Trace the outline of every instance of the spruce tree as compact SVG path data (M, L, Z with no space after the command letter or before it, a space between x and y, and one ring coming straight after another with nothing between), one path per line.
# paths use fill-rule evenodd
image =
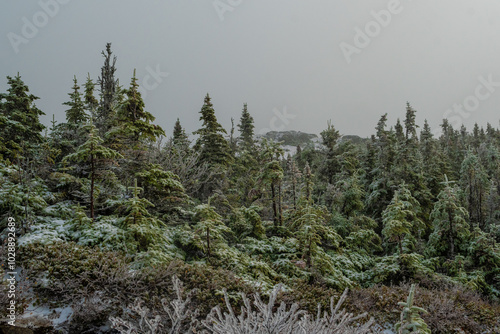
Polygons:
M395 192L394 196L391 202L384 211L382 215L383 221L383 228L382 233L387 240L397 242L399 252L400 256L404 254L403 241L406 238L410 238L409 242L413 241L414 234L419 232L419 230L423 228L423 222L417 217L420 209L420 205L417 200L413 197L405 184L402 184L399 190Z
M95 85L91 78L89 73L85 84L84 97L84 102L86 111L88 112L93 119L97 119L97 110L99 103L97 99L96 99L94 95Z
M266 185L269 185L271 192L271 199L273 214L273 219L275 227L280 226L282 222L281 199L281 193L280 189L281 182L284 176L283 170L280 163L280 158L284 152L280 144L273 141L269 141L264 138L261 143L260 154L260 158L263 165L258 176L259 183Z
M0 146L0 154L3 158L13 161L18 158L35 158L37 149L43 140L41 133L45 126L40 123L39 117L45 114L35 106L34 101L39 98L29 93L28 87L21 79L20 75L18 74L14 77L7 76L9 86L7 94L0 94L1 107L0 111L2 116L0 120L0 132L3 140Z
M242 113L241 115L240 122L238 126L240 133L240 144L243 149L250 151L252 151L255 143L254 138L254 119L250 114L247 109L247 104L245 103L243 107Z
M74 84L72 88L74 90L68 94L70 97L70 101L62 103L70 108L66 112L66 121L68 124L77 125L84 123L88 120L88 116L85 112L85 107L81 97L80 91L80 86L78 86L77 79L75 75L73 81Z
M73 83L72 92L68 93L70 100L62 104L70 107L66 111L66 122L55 125L51 130L50 139L52 147L57 148L61 150L60 155L63 157L74 152L75 148L81 145L84 141L85 134L83 128L89 117L85 111L85 104L82 98L79 90L81 86L78 86L76 76L74 76Z
M202 247L206 259L210 264L213 253L219 244L225 243L225 235L229 233L230 229L223 223L222 218L214 209L210 204L210 198L207 204L200 205L195 208L195 214L194 219L196 222L194 229L197 236L198 246Z
M91 122L87 127L89 132L87 141L78 147L75 152L64 157L63 161L72 161L84 163L89 169L89 176L91 181L90 188L90 217L94 222L95 216L94 212L95 194L94 195L95 188L95 182L102 174L102 168L108 164L113 163L114 159L123 157L120 153L102 145L103 139L98 135L98 131L95 125Z
M406 302L401 302L397 303L404 308L401 313L400 320L395 326L398 334L430 334L431 332L424 320L420 317L419 313L428 313L425 309L415 306L414 305L415 285L412 283L408 297Z
M177 119L174 126L172 141L173 140L174 145L185 148L189 147L189 142L187 134L186 135L185 131L182 127L178 117Z
M195 149L201 151L200 158L201 162L208 162L212 167L219 166L227 167L232 161L229 145L223 135L227 133L222 126L218 123L212 103L208 93L204 99L204 103L200 112L200 119L203 123L201 128L193 133L196 135L200 135L195 145Z
M433 231L429 239L429 245L428 252L433 255L445 255L450 259L454 258L456 254L456 250L457 246L463 246L463 244L470 234L469 225L467 221L468 215L467 210L462 207L458 195L458 187L450 185L454 182L448 181L445 174L445 187L440 193L430 217L433 224Z
M116 56L112 56L111 43L106 43L106 51L102 51L101 53L104 58L104 63L101 69L101 75L97 81L100 87L100 103L96 116L96 126L98 127L100 135L102 136L111 128L114 118L116 112L115 109L118 91L120 90L118 79L115 78L116 66Z
M138 90L139 86L135 74L135 69L131 81L130 88L124 92L128 98L120 106L117 114L114 126L107 135L112 141L114 148L123 152L130 149L134 150L141 149L146 140L152 141L156 141L158 137L165 134L164 130L159 126L151 123L156 119L152 114L145 110L145 106L140 93Z
M148 251L152 246L167 242L166 241L160 228L162 223L148 212L147 208L154 205L145 198L139 198L139 193L142 189L137 186L137 180L134 180L134 187L130 187L133 191L133 196L127 200L123 206L127 215L123 222L124 227L131 236L137 246L137 251L141 252Z
M461 183L465 196L467 204L467 208L469 213L469 222L473 225L478 226L484 230L485 214L486 193L488 186L488 177L477 156L469 150L464 160L463 160L460 172L461 178Z

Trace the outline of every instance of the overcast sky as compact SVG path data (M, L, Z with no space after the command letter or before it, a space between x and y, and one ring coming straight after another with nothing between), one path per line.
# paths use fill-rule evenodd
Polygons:
M426 118L434 129L445 116L457 127L463 122L470 130L474 123L499 125L500 87L500 2L496 0L355 0L168 0L164 1L98 0L68 0L14 1L0 0L1 43L0 92L7 89L6 76L19 72L32 93L40 97L36 105L46 113L42 120L47 124L54 113L57 120L62 121L74 74L82 84L88 73L97 80L103 60L100 53L109 41L117 58L117 74L122 85L128 87L134 68L145 95L146 108L156 117L156 122L170 134L177 117L189 133L200 127L199 112L206 92L210 94L219 121L229 130L231 116L238 122L244 102L254 118L257 133L267 130L297 130L316 134L326 128L329 119L342 134L371 135L381 114L388 113L390 124L405 116L405 105L408 100L417 111L417 122L421 125Z

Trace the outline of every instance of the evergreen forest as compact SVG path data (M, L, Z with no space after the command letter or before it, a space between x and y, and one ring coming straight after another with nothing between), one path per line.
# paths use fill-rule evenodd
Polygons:
M0 227L3 242L2 255L6 260L9 216L15 218L18 273L17 315L37 307L60 310L70 306L72 315L64 324L67 333L372 333L389 329L395 333L500 333L500 129L490 124L455 128L444 118L438 133L427 122L416 124L417 112L409 102L401 107L396 124L388 124L388 114L382 114L372 133L357 141L346 139L335 126L335 114L320 133L318 145L298 146L293 155L285 151L282 142L256 136L251 106L242 101L241 110L235 110L232 129L225 129L217 120L217 103L208 94L192 98L199 99L199 128L193 133L186 133L180 116L168 129L160 127L144 103L134 69L130 69L131 80L122 86L115 74L117 62L109 43L101 54L103 62L99 78L75 78L67 93L65 121L45 126L38 119L44 114L19 73L7 77L7 90L0 93ZM4 289L0 298L2 305L9 303ZM273 323L273 330L258 327Z

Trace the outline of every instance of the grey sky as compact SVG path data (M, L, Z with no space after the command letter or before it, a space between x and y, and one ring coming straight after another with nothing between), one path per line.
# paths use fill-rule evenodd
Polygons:
M444 117L449 117L456 126L462 122L470 129L473 123L499 125L500 84L484 84L489 81L500 82L500 2L493 0L399 0L370 1L326 0L184 0L180 1L76 0L0 1L0 58L0 91L6 91L6 76L19 72L33 94L41 98L36 104L47 114L43 119L47 125L53 113L58 121L65 120L63 102L67 101L74 74L83 83L88 71L93 79L97 79L103 59L100 53L110 41L117 60L119 83L128 87L134 67L140 82L147 78L146 106L169 135L178 116L189 133L200 127L198 118L205 94L210 93L219 121L229 130L231 116L238 122L243 103L247 102L257 129L296 130L317 133L326 128L329 118L341 133L367 136L373 133L380 115L387 112L392 125L398 117L404 118L406 100L418 111L417 122L421 125L425 117L435 129ZM387 25L378 23L372 13L396 8ZM370 27L369 45L355 44L356 27L363 31ZM341 48L342 41L357 48L348 61ZM170 73L166 76L146 77L155 69ZM47 7L45 15L41 4L56 2L59 8ZM39 25L36 32L26 30L26 22ZM468 110L452 110L454 104L465 104ZM18 45L10 41L16 36L26 39Z

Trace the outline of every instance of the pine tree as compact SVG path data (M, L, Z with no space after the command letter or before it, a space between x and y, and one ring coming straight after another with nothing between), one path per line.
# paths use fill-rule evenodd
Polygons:
M308 162L307 161L302 174L304 179L304 183L305 197L306 203L312 204L313 202L312 198L313 182L313 175L310 167Z
M340 137L340 134L331 123L330 119L327 124L327 129L322 131L320 134L322 139L323 144L328 150L333 151L335 145Z
M314 263L313 259L319 252L323 239L338 248L340 237L331 227L326 225L326 221L328 217L327 210L323 207L308 205L294 213L294 217L289 227L292 232L296 235L301 245L303 258L305 258L307 268L313 267Z
M210 204L210 199L208 204L199 205L195 209L195 214L194 219L197 223L194 227L195 233L200 237L199 241L205 254L207 262L210 262L213 253L218 244L225 243L225 234L229 233L230 229L222 222L222 218L214 209Z
M399 190L396 191L391 202L384 211L382 215L383 219L383 228L382 233L388 241L396 241L397 243L400 255L403 255L405 252L403 248L403 240L406 238L412 238L412 233L418 233L419 230L423 228L423 222L417 217L420 209L420 205L417 200L413 197L405 184L402 184Z
M302 174L298 168L296 163L294 159L290 158L287 164L288 166L290 176L292 185L292 189L293 209L296 210L297 208L297 190L298 181Z
M204 103L200 112L200 119L203 123L202 128L194 132L195 135L200 135L195 145L195 149L201 151L200 162L207 162L212 166L222 166L227 167L232 162L232 158L229 146L223 135L227 133L222 126L218 123L212 103L209 95L207 94L204 100Z
M85 84L84 100L85 108L93 119L97 118L97 110L99 103L97 99L95 98L94 93L95 85L91 78L89 73Z
M93 222L95 218L94 209L95 197L94 192L96 179L102 175L100 169L104 165L111 163L117 158L124 158L121 154L113 150L102 145L103 139L98 134L98 130L92 122L87 126L89 132L87 141L78 147L75 152L64 157L63 161L72 161L85 163L90 168L89 175L91 181L90 190L90 217Z
M3 140L0 146L0 155L5 159L14 160L21 157L32 158L36 157L37 149L44 139L40 132L46 127L40 123L39 116L45 114L35 106L34 101L39 98L29 93L28 87L21 79L20 75L18 74L14 77L7 76L8 83L10 87L7 94L0 94L1 107L0 112L2 117L0 120L0 133Z
M115 114L116 113L115 109L118 91L120 90L118 79L115 79L116 65L117 56L112 56L111 43L106 43L106 51L102 51L101 53L105 60L104 64L101 68L101 75L97 81L100 87L100 104L96 116L96 126L98 127L100 135L103 136L111 127L113 123Z
M408 142L408 140L412 140L417 138L417 134L416 129L418 127L416 124L416 118L415 113L416 115L416 110L412 108L409 102L407 102L406 109L406 117L404 122L405 126L405 138Z
M56 125L51 128L50 141L51 146L60 150L60 156L64 157L69 154L74 152L75 148L79 146L83 143L85 135L83 128L89 117L85 112L85 104L82 100L77 80L75 75L73 82L72 92L68 94L70 98L70 101L62 103L70 108L66 110L66 123L61 123Z
M428 251L432 254L439 255L446 253L449 259L454 259L457 245L461 245L470 234L469 225L467 222L468 214L465 208L460 205L460 201L458 197L458 191L457 187L452 187L446 176L445 177L444 188L440 193L438 197L438 201L434 204L434 208L430 217L433 223L433 231L429 239L429 247Z
M73 82L74 84L72 88L74 90L68 94L70 97L70 101L63 103L63 105L66 105L70 108L66 111L66 120L68 124L76 125L84 123L89 119L85 112L84 107L85 107L81 97L80 90L79 92L80 86L78 86L76 75L74 77Z
M189 147L189 142L187 134L185 132L180 123L179 119L178 117L174 126L173 135L172 139L174 145L185 148Z
M185 190L178 176L172 172L164 170L159 164L149 164L145 169L137 174L141 181L144 187L144 194L158 205L155 206L160 209L169 209L170 206L182 203L186 201L189 197L185 194ZM166 206L166 208L162 208L162 206Z
M412 283L408 297L406 302L397 303L403 307L401 314L400 320L395 326L395 328L398 332L398 334L430 334L431 332L424 320L419 316L419 313L426 313L428 312L424 309L413 305L414 301L415 287Z
M467 207L469 214L469 222L473 225L479 226L480 228L484 230L485 215L484 210L487 188L488 186L487 181L487 176L477 156L469 150L464 160L463 160L460 172L461 178L461 184L463 188L468 206Z
M165 134L164 130L158 125L150 124L156 119L153 115L145 110L145 106L140 93L138 90L139 86L135 74L135 69L131 81L130 88L125 91L127 98L124 103L120 105L116 118L115 125L106 136L113 138L114 148L123 152L126 150L141 150L145 140L156 141L158 137Z
M272 141L268 141L264 138L261 144L261 148L260 157L264 165L260 172L258 178L261 184L262 183L270 186L271 192L271 198L273 213L273 218L275 227L280 226L282 222L281 189L280 185L284 175L282 167L279 161L284 151L281 146L281 143L277 143Z
M137 181L135 178L134 183L134 187L130 187L133 191L133 196L126 201L123 207L127 215L124 220L123 223L125 229L132 237L137 246L137 251L142 252L147 251L154 246L165 242L162 231L159 229L162 223L148 212L147 208L154 205L145 198L139 198L139 193L142 189L137 186Z
M254 119L250 114L247 109L247 104L245 103L243 107L242 113L241 115L240 122L238 126L240 133L240 140L241 140L240 144L242 148L251 152L254 148L255 143L254 138Z

